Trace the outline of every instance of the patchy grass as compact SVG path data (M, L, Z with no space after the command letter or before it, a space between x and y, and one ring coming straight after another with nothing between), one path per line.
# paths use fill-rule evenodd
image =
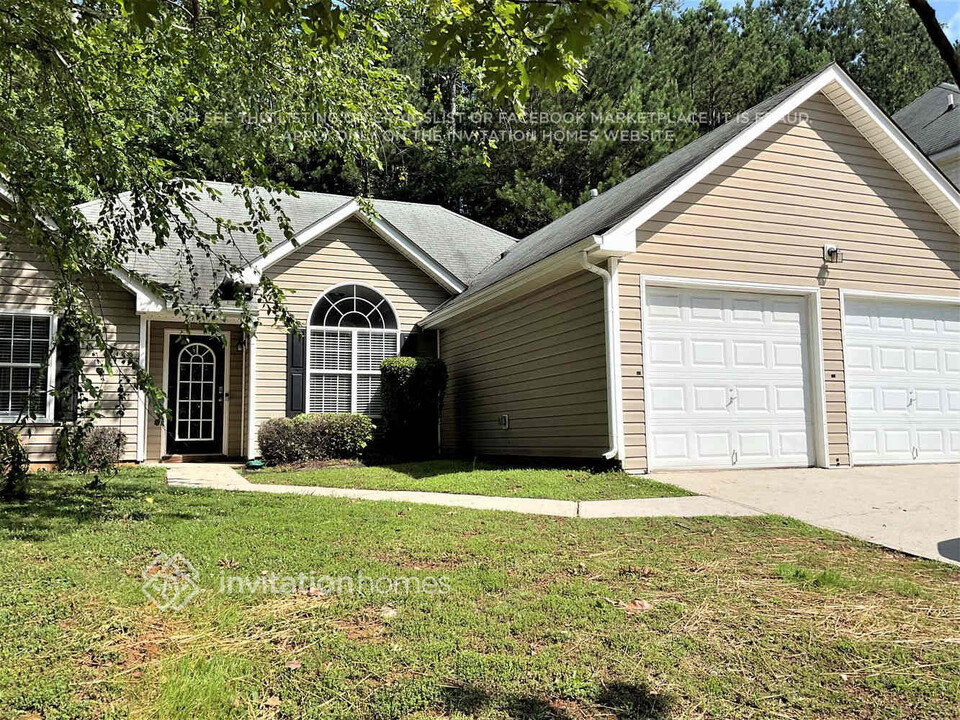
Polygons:
M422 506L290 496L170 489L157 469L125 471L99 492L83 489L83 478L37 477L29 500L0 506L0 718L407 718L465 717L570 720L584 718L954 718L960 699L960 575L950 566L916 560L782 518L595 520L550 518ZM220 576L261 578L311 572L319 576L367 577L446 578L448 593L357 593L224 594ZM181 612L159 612L141 594L141 571L159 551L184 554L195 566L201 591Z
M255 483L302 485L383 490L410 490L515 497L546 498L566 500L588 500L684 496L693 494L680 488L620 472L593 473L586 470L512 468L455 460L432 461L381 466L352 465L301 470L264 470L246 473L246 479Z

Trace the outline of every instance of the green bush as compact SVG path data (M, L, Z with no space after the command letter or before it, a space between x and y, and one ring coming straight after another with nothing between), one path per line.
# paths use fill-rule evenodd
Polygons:
M276 418L268 420L260 426L258 437L261 458L268 465L292 464L318 460L338 459L355 460L359 458L373 437L374 425L370 418L364 415L347 413L328 413L324 414L304 414L289 418Z
M436 456L438 452L437 431L440 409L447 382L447 369L442 360L426 357L392 357L384 360L381 364L384 444L390 454L403 459L422 459Z
M0 427L0 494L6 498L18 497L25 493L29 467L29 459L17 429L12 427Z
M122 458L127 437L122 431L114 427L81 425L73 426L67 425L60 430L57 448L57 466L59 470L83 473L96 472L115 471Z

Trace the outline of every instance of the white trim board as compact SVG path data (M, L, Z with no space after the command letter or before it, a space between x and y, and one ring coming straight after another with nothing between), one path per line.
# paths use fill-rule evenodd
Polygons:
M808 334L811 362L810 375L811 389L810 396L813 403L811 410L814 437L812 438L816 465L820 467L829 467L829 457L822 322L821 313L821 298L819 286L771 284L650 275L641 274L640 279L641 311L641 355L643 359L649 358L647 333L643 331L646 325L647 286L668 287L687 287L769 294L781 294L807 297ZM646 437L649 414L649 402L648 373L643 366L643 382L644 434ZM650 468L649 444L647 444L647 473L658 468Z
M462 292L467 286L427 254L409 238L383 219L370 215L362 209L358 200L353 199L319 219L298 233L293 240L287 240L279 244L264 256L250 264L241 274L241 281L250 284L258 282L263 271L289 255L300 247L315 240L350 218L357 218L447 291L456 294Z
M137 462L144 462L146 458L146 437L147 431L146 418L148 411L145 391L141 388L137 389L138 406L136 456ZM146 315L140 314L139 322L138 362L145 371L149 372L149 321Z
M257 429L256 406L256 396L257 388L256 384L257 344L255 331L247 338L248 386L245 396L247 400L247 434L246 453L248 461L257 458L256 450L257 446L256 433Z

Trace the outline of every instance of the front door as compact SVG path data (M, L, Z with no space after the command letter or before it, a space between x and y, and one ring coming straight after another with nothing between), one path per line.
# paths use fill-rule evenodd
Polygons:
M224 361L224 350L222 341L214 337L193 335L171 335L170 339L167 394L172 417L167 424L167 441L166 454L171 455L202 454L221 454L223 449Z

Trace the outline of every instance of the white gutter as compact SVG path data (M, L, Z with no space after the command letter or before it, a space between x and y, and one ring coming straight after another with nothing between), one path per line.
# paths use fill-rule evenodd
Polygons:
M603 454L604 459L623 459L623 435L621 406L619 344L619 309L617 279L619 258L614 257L610 258L610 272L589 262L587 251L581 251L580 260L582 268L600 277L603 283L604 301L604 313L608 416L608 429L610 449Z

